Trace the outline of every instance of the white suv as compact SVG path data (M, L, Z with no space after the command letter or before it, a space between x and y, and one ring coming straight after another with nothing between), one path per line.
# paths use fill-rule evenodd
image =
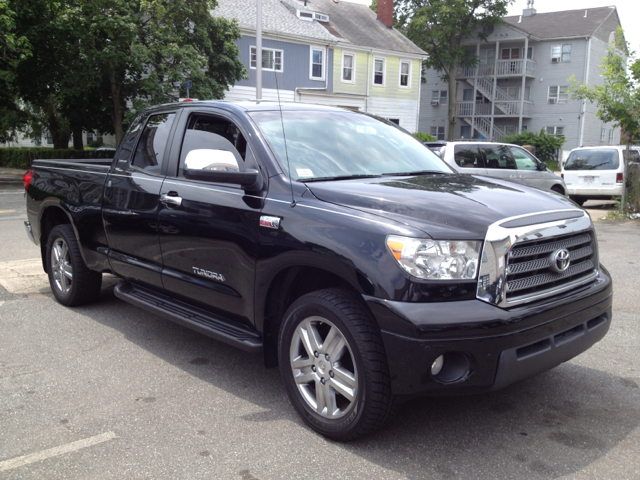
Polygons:
M588 199L609 199L616 196L621 196L624 179L624 166L623 159L626 154L626 146L599 146L573 149L562 166L562 175L565 181L570 198L581 206ZM629 162L638 161L640 156L637 150L631 148Z

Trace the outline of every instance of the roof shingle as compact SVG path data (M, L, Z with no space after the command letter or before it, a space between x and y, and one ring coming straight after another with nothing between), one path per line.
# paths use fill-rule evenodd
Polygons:
M580 36L591 36L603 22L612 14L616 11L615 7L601 7L595 8L544 13L538 13L532 16L514 16L504 17L505 22L532 35L541 39L547 39Z

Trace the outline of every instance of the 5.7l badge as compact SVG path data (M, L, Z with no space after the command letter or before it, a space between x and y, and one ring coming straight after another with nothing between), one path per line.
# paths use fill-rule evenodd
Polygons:
M281 219L280 217L270 216L261 216L260 219L260 226L269 228L278 229Z

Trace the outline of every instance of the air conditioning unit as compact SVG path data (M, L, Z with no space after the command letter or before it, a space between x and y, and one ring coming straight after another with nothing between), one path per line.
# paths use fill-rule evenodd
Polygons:
M314 19L321 22L329 22L329 17L328 15L315 12L314 13Z
M551 62L551 63L555 64L560 63L560 57L552 57Z
M432 106L439 106L439 100L432 100L431 103Z
M549 98L548 101L549 104L555 104L557 102L556 98Z

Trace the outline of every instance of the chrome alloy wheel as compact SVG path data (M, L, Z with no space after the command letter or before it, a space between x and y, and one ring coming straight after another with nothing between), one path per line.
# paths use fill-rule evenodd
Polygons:
M69 247L63 238L56 238L51 249L51 264L52 273L55 285L60 292L65 294L69 292L71 288L73 279L73 270L70 256Z
M336 326L322 317L313 316L305 319L298 325L291 341L290 354L290 363L295 382L306 403L318 414L325 418L336 419L345 416L353 409L358 391L357 369L353 354L347 340Z

